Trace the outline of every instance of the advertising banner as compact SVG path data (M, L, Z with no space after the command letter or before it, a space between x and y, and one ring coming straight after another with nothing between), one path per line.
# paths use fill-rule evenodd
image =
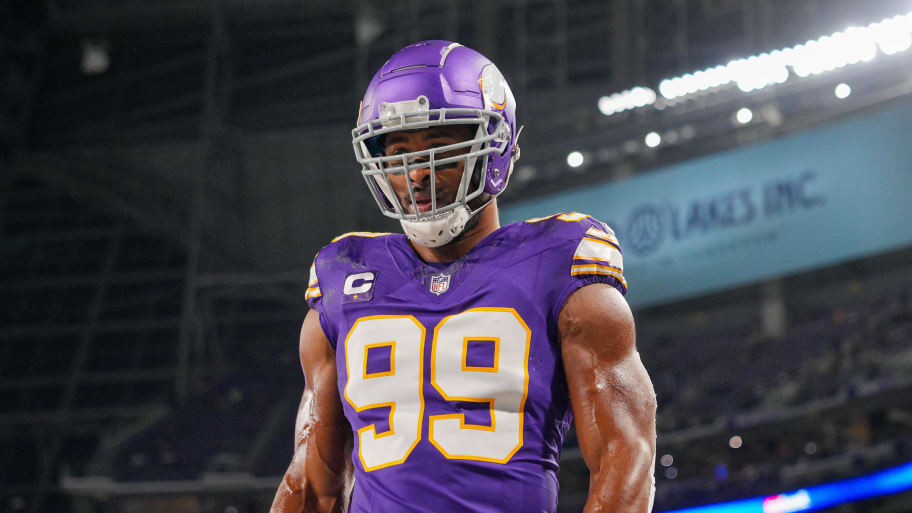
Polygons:
M617 233L624 252L625 275L630 286L628 301L634 306L647 306L720 290L766 278L811 269L912 244L912 103L906 103L765 143L696 159L621 181L569 191L503 207L502 219L505 223L562 212L584 212L607 222Z

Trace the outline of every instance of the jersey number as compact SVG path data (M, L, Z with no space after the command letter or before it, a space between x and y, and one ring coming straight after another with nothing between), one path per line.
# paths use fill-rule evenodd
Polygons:
M444 318L434 329L430 357L430 384L448 401L488 403L491 421L488 425L468 424L463 413L429 415L428 440L447 458L506 463L523 445L523 413L528 387L528 359L532 331L513 308L476 308ZM347 335L344 346L348 379L344 389L344 398L357 412L382 407L389 407L389 430L379 433L374 424L358 429L359 457L365 472L403 463L420 440L424 418L423 373L426 328L410 315L363 317L357 320ZM481 342L493 348L493 364L481 367L467 364L469 342ZM367 367L368 350L389 345L389 370L369 373Z

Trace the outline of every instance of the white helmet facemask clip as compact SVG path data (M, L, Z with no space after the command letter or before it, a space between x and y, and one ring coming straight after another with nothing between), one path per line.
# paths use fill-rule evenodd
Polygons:
M467 206L462 205L444 214L438 219L422 221L411 221L401 220L400 222L407 237L417 243L427 247L437 247L442 246L452 241L462 233L472 214Z

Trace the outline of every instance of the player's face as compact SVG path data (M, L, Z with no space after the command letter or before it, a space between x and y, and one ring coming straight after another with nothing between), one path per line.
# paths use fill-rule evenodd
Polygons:
M446 146L466 141L474 135L476 127L472 125L450 125L417 130L394 132L387 136L385 143L385 151L388 156ZM435 194L430 185L430 168L411 169L407 174L389 174L388 178L404 210L409 213L416 213L409 196L409 188L411 188L417 205L418 212L426 212L432 209L431 195ZM450 164L435 165L436 204L438 208L454 202L463 176L465 161L461 160ZM466 147L447 152L435 154L435 161L468 153L470 148ZM430 160L425 158L416 160L418 162Z

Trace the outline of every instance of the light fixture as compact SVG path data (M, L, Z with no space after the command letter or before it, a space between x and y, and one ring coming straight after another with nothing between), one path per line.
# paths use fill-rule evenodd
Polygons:
M908 26L907 17L901 16L892 17L870 26L873 38L884 54L890 55L907 50L912 46L912 37Z
M530 165L524 165L518 166L515 171L514 178L518 183L526 183L531 181L535 179L537 175L537 169Z
M733 449L737 449L741 447L743 443L743 442L742 438L738 435L733 435L729 440L729 447Z
M574 151L569 153L566 160L568 165L573 168L576 168L580 166L584 163L584 157L582 153L578 151Z
M662 139L659 133L655 132L651 132L646 135L644 141L646 145L650 148L655 148L661 144Z
M110 63L110 58L108 49L108 45L105 41L87 40L82 41L81 70L85 75L96 75L101 74L108 70Z
M655 91L646 87L634 87L632 89L599 98L598 103L599 111L604 115L609 116L616 113L654 104L657 98Z
M622 148L623 152L628 155L632 155L638 152L640 148L636 140L628 140L623 143Z
M804 452L809 455L811 455L815 454L817 450L817 446L815 442L811 441L810 441L805 444L804 448Z
M671 100L714 89L734 83L742 92L750 92L787 81L791 73L803 78L855 64L872 60L880 50L886 56L909 50L912 46L912 13L891 17L863 27L852 27L794 46L731 61L726 64L666 79L660 81L658 91L664 99Z
M848 84L844 83L839 83L841 84L837 85L834 91L835 96L840 99L844 99L851 95L852 90Z
M741 124L746 124L753 120L753 113L750 109L745 107L738 110L736 114L736 120Z

